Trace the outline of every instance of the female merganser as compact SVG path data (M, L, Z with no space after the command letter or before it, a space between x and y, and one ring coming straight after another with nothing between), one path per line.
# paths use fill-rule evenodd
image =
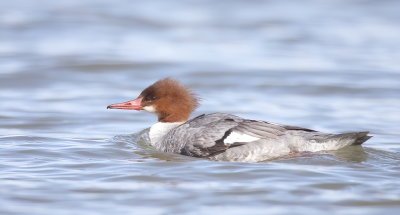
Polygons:
M359 145L369 139L368 132L354 132L338 134L328 134L305 128L294 126L281 125L264 121L246 119L236 116L222 113L204 114L188 121L190 115L198 105L198 99L189 89L172 79L161 79L145 89L136 99L121 103L109 105L109 109L142 110L157 114L158 122L151 126L149 133L151 145L161 151L221 161L231 161L254 162L262 161L280 157L299 152L313 152L329 150L336 150L351 145Z

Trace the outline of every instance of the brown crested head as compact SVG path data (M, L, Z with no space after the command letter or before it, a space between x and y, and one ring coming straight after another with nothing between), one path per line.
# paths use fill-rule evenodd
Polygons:
M187 121L189 118L191 113L197 108L198 104L198 100L195 94L186 87L177 81L172 79L167 78L158 81L153 84L142 91L138 98L141 99L141 103L142 109L147 111L156 113L158 116L158 121L163 122L180 122Z

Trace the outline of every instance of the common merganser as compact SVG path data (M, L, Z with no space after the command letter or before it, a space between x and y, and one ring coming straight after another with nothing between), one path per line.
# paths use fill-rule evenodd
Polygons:
M359 145L369 139L368 132L355 132L336 134L324 133L310 129L294 126L282 125L265 121L245 119L234 115L221 113L204 114L189 120L190 115L198 105L198 99L187 87L172 79L163 79L144 89L136 99L121 103L110 105L106 108L114 109L135 110L143 110L151 113L155 113L158 117L158 122L151 126L149 133L150 145L161 151L220 161L258 162L285 156L299 152L313 152L339 149L351 145Z

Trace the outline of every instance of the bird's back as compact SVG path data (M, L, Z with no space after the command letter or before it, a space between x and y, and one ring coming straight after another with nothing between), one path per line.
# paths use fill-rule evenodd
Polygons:
M290 153L307 151L314 152L326 150L335 150L350 145L357 145L362 143L369 139L368 132L356 132L340 134L328 134L309 129L293 126L288 126L262 121L250 120L228 114L214 113L215 114L201 115L171 130L165 137L162 144L162 150L168 152L178 153L191 156L208 158L213 160L236 161L245 161L252 162L266 160L284 156Z

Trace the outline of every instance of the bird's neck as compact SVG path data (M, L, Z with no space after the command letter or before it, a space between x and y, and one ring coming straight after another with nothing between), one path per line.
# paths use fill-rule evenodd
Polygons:
M158 121L160 122L167 123L184 122L188 120L190 116L190 113L180 112L162 112L158 113Z
M166 135L173 129L186 122L184 121L180 122L158 122L151 126L149 133L150 141L151 141L151 145L158 149L161 149L162 151L162 142L165 136Z

